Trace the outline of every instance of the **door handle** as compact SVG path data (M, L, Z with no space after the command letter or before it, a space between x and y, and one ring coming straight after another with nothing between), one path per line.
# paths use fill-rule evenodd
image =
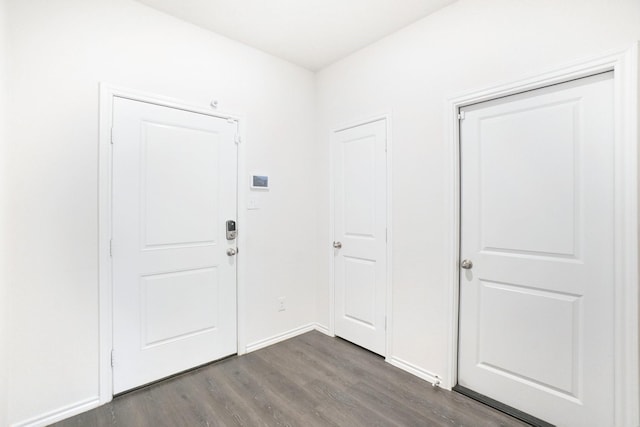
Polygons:
M461 262L461 268L466 269L471 269L473 266L473 264L471 260L466 259Z
M342 247L342 243L338 241L334 241L333 243L333 247L337 249L341 249Z
M231 256L235 256L237 253L236 249L232 248L228 248L230 249L227 249L226 254L231 257Z

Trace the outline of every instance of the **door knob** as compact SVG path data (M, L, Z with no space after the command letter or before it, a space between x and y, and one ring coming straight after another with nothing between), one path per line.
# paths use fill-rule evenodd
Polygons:
M236 249L232 248L228 248L230 249L227 249L226 253L228 256L232 256L236 255L237 252Z
M337 249L341 249L342 247L342 243L338 241L339 242L334 241L333 243L333 247Z
M473 264L471 260L466 259L461 262L461 267L464 269L471 269L473 266Z

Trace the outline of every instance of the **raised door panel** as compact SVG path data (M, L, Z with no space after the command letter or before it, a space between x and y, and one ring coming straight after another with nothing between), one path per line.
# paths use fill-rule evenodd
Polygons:
M142 193L143 219L145 235L145 248L161 247L171 245L189 245L214 244L217 240L219 196L218 192L219 134L215 132L147 122L143 125Z
M579 213L577 209L576 176L578 164L576 133L579 128L576 101L570 101L562 104L550 103L516 111L507 111L479 119L480 180L479 191L481 203L480 212L481 222L480 227L482 249L518 253L569 256L575 255L575 242Z
M480 290L477 326L477 366L490 372L533 387L542 388L552 393L560 393L574 397L579 397L579 378L582 346L581 339L581 312L580 297L526 287L480 280Z
M344 284L345 288L344 293L344 316L350 320L370 327L374 327L375 320L376 298L376 262L372 260L368 260L349 257L344 257Z
M217 268L205 268L201 269L143 276L140 283L141 287L142 323L144 340L142 344L144 348L182 339L186 339L194 335L213 331L219 323L218 314L218 307L220 303Z
M344 234L349 237L374 238L376 230L376 190L375 185L376 163L376 136L367 136L362 138L346 141L342 145L342 173L344 189L343 198Z

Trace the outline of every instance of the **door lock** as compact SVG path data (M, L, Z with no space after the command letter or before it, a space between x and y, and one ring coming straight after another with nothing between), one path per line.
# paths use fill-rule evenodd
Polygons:
M333 243L333 247L337 249L341 249L342 247L342 243L338 241L334 241Z
M237 231L236 222L233 220L227 220L226 223L226 239L228 240L232 240L236 239L237 235Z

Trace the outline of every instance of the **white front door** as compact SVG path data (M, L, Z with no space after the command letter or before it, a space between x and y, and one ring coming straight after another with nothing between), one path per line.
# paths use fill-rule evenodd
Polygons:
M379 120L374 122L335 132L333 136L334 216L334 277L335 299L335 334L381 355L385 355L386 329L385 325L386 301L386 201L386 120Z
M463 108L461 127L461 231L459 385L558 426L613 426L614 358L614 164L613 81L611 72Z
M113 238L112 242L114 322L114 392L118 393L237 352L236 327L236 258L225 253L236 244L225 239L225 220L236 220L236 189L237 159L234 138L236 123L206 115L122 98L114 98L113 112Z

